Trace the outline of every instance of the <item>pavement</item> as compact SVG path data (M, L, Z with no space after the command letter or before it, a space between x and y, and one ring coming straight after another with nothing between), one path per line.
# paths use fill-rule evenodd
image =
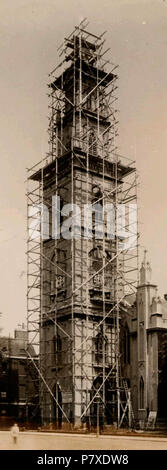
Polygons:
M28 432L20 432L16 445L13 443L13 439L9 431L0 431L0 450L52 450L167 450L167 437L149 437L138 435L134 436L102 435L97 436L94 434L81 434L59 433L36 432L32 431Z

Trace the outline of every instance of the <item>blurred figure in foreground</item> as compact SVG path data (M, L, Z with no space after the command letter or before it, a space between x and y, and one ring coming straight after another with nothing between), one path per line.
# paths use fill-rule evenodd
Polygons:
M19 433L19 428L17 424L15 422L11 429L11 435L13 439L13 443L16 444L17 442L18 437Z

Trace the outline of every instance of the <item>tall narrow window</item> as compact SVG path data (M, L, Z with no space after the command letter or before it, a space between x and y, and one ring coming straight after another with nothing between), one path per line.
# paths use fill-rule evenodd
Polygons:
M90 284L90 288L89 293L90 291L91 300L92 300L96 297L97 300L97 297L102 299L103 278L102 271L103 264L103 260L104 258L104 263L106 266L104 270L104 280L105 298L106 300L110 300L110 295L112 283L112 269L111 264L112 263L108 264L108 261L110 261L111 257L110 253L106 250L103 254L103 248L101 245L97 245L96 247L92 249L89 253L90 261L90 273L91 277L93 274L92 280Z
M141 375L140 382L140 409L144 409L144 381L142 376Z
M89 150L91 154L96 155L97 155L97 138L94 131L91 131L89 137Z
M59 295L63 290L65 293L66 285L66 254L65 252L61 250L57 250L57 256L53 255L51 259L51 263L50 282L50 292L51 300L54 300L55 297Z
M124 363L126 364L130 364L130 335L128 325L125 326L124 335Z
M107 350L108 342L107 337L103 336L103 332L101 330L95 338L95 361L97 364L101 364L103 361L103 353L104 355L104 359L106 362L107 358Z
M139 360L141 360L141 362L144 358L144 347L143 349L144 341L144 332L143 325L144 324L140 325L140 329L139 331L140 335L139 337L140 345L139 354L140 352Z
M55 335L53 338L53 354L54 360L57 364L61 363L61 357L62 347L62 343L60 335Z

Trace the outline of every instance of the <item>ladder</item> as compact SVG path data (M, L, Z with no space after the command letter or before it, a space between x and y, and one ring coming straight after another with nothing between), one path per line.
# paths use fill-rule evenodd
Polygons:
M124 378L122 382L123 384L123 390L125 391L126 401L125 407L121 404L123 412L120 423L119 427L121 427L122 424L126 415L127 410L128 412L128 418L129 428L133 427L135 422L135 418L132 406L131 395L130 390L128 387L127 380L125 379Z

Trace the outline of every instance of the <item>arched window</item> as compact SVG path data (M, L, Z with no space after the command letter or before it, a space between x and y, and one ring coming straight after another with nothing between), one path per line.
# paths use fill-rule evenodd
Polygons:
M103 425L104 421L108 424L112 424L117 419L116 412L115 401L116 403L116 388L115 379L110 377L106 378L105 382L102 374L98 374L98 376L94 379L92 387L90 393L91 400L90 411L90 421L93 426L97 426L97 417L99 414L99 425ZM103 394L105 394L105 405L103 399ZM97 394L95 398L93 397Z
M102 193L100 187L96 186L93 186L92 190L93 196L92 200L93 204L92 210L93 208L92 217L92 227L94 231L95 229L95 237L101 239L103 236L103 200Z
M111 256L108 250L103 251L103 246L98 244L98 245L89 252L89 256L90 260L89 264L90 268L90 275L93 275L91 283L90 295L92 300L95 297L101 299L102 299L103 276L103 270L102 272L103 265L103 261L105 266L104 270L104 280L105 298L106 300L110 300L110 295L112 283L112 268L111 263L107 263L111 260Z
M92 270L97 271L103 266L103 255L104 255L105 261L105 265L111 258L111 256L108 250L105 250L104 254L103 253L103 246L101 245L97 245L96 247L92 249L89 253L90 261L90 265L92 269ZM106 268L106 270L111 269L111 264L109 264Z
M91 272L95 272L102 268L103 262L103 247L101 245L97 245L96 247L92 249L89 253L90 260L90 264Z
M142 376L141 375L140 382L140 409L144 409L144 381Z

